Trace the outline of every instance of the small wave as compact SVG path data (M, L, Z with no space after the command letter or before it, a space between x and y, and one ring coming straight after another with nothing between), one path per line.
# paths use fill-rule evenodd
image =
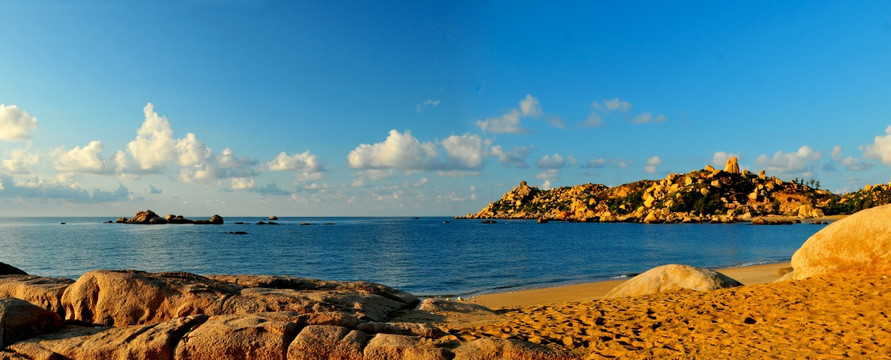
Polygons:
M610 279L616 279L614 280L623 279L631 278L635 276L640 275L639 273L626 273L628 274L623 274L616 276L610 277Z

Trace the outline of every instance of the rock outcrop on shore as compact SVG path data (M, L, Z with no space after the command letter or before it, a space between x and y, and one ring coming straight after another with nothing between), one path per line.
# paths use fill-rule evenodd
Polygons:
M706 269L686 265L670 264L651 269L619 285L605 295L605 299L624 297L650 295L673 290L685 289L699 291L708 291L739 286L743 284L718 272Z
M481 211L458 218L487 219L528 219L594 222L687 223L727 223L774 215L806 219L839 214L850 214L858 210L891 202L891 185L868 186L862 190L842 196L817 188L820 182L795 179L788 181L766 176L763 170L756 174L740 169L735 158L730 158L723 171L710 166L685 174L670 174L662 180L643 180L613 187L590 183L581 185L543 190L523 182Z
M891 204L864 210L829 225L810 237L792 257L792 264L795 279L803 279L815 276L842 273L873 273L886 274L891 273Z
M530 359L554 359L573 358L560 350L517 341L497 338L462 341L427 323L402 321L397 317L412 312L430 313L432 304L418 310L419 299L408 293L374 283L325 281L284 276L240 275L221 275L203 276L187 273L149 273L131 270L119 271L100 270L86 273L76 281L21 275L0 275L0 305L0 359L396 359L497 359L508 353ZM466 309L459 306L448 308L454 312L480 312L479 306Z
M214 224L224 224L224 219L219 215L214 215L208 220L195 220L187 219L180 215L169 214L163 218L151 210L138 211L132 218L127 218L123 217L116 219L115 223L140 224L146 225L159 224Z

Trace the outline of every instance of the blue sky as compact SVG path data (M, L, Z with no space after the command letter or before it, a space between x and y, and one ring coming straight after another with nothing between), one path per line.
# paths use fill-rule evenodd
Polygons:
M593 182L612 186L641 179L655 179L723 163L728 156L739 156L741 167L786 179L815 178L827 189L840 193L891 180L891 2L651 2L629 1L571 2L427 2L107 1L6 1L0 2L0 216L69 215L125 216L142 209L190 215L454 215L477 211L523 180L545 188Z

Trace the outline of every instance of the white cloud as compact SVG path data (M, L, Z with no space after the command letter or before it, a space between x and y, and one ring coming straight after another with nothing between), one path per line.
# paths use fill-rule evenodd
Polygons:
M456 170L466 171L480 168L486 155L486 150L480 137L472 134L459 135L453 135L440 142L439 145L429 142L422 143L411 135L410 130L400 134L397 130L391 130L387 138L384 142L372 144L361 144L348 154L348 162L350 167L356 169L396 169L420 171L429 170L451 171ZM440 145L445 154L445 160L440 159Z
M530 147L513 147L510 151L506 151L499 145L491 146L491 154L497 157L499 161L503 164L516 167L517 168L526 168L529 166L525 159L531 149Z
M309 150L304 151L306 152L289 155L285 152L279 153L276 158L266 163L267 167L270 171L294 171L309 172L311 173L323 171L324 167L317 155L311 154Z
M653 157L647 159L647 164L644 168L644 171L651 174L656 172L657 171L657 167L662 164L662 159L658 156L653 156Z
M537 117L543 114L541 107L538 100L530 94L527 94L525 98L520 101L520 109L522 116Z
M543 190L550 190L553 188L552 184L550 180L546 180L540 185L540 189Z
M884 136L875 136L873 144L865 146L864 153L864 158L872 158L879 159L884 165L891 165L891 126L889 126L885 129L886 135Z
M614 98L609 100L605 100L600 103L596 102L591 105L597 109L608 113L613 112L626 112L632 108L632 105L628 102L619 98Z
M117 189L110 191L98 189L87 190L75 183L61 183L51 179L36 177L16 179L0 174L0 191L0 199L13 199L17 201L40 202L48 203L58 201L63 201L75 203L106 203L130 201L135 200L128 189L120 184Z
M34 167L39 163L40 157L37 153L32 152L28 149L15 149L8 152L2 162L3 167L10 173L25 174L31 173Z
M647 112L648 113L643 113L633 118L632 121L633 124L641 124L655 122L664 122L668 119L662 114L660 114L654 117L651 113Z
M527 133L529 130L520 126L520 110L513 109L499 118L489 118L485 120L476 121L477 126L483 131L494 133Z
M814 163L822 159L822 153L814 150L808 146L803 146L794 153L784 153L778 150L771 158L763 154L758 157L755 162L757 166L763 168L769 172L774 172L784 174L793 174L800 173L805 176L812 176L810 169Z
M586 121L579 125L582 127L598 127L603 125L604 121L603 117L597 112L595 111L590 114L586 120Z
M37 128L39 124L36 119L32 117L26 112L20 109L15 105L6 106L0 103L0 140L13 141L24 141L31 138L30 130Z
M831 156L830 156L832 160L837 162L842 161L843 158L842 147L837 145L835 146L834 146L831 152Z
M876 164L869 162L865 161L861 161L852 157L848 157L841 160L842 165L843 165L850 171L863 171L871 168Z
M526 118L541 118L544 114L537 98L533 97L530 93L519 102L519 109L511 109L501 116L489 118L485 120L481 120L476 123L479 128L484 131L494 133L528 133L530 130L521 126L521 119ZM555 127L565 129L565 123L557 117L553 116L546 116L547 123Z
M92 141L85 147L76 146L72 149L67 151L60 149L57 152L56 158L54 166L57 171L71 173L79 173L108 174L113 172L107 161L101 158L100 154L103 149L103 144L99 141Z
M421 170L430 168L436 161L438 156L435 145L429 142L422 143L412 136L410 132L400 133L395 129L390 131L388 136L384 142L372 144L361 144L349 153L348 162L350 167L356 169L384 169L391 168Z
M556 153L551 156L545 155L537 160L536 164L539 168L546 169L560 169L565 166L565 162L562 156Z
M149 172L159 170L165 166L169 162L176 160L177 150L170 124L166 118L158 115L155 111L152 104L148 103L144 108L145 119L142 125L137 131L137 137L127 145L127 152L132 158L140 170Z
M229 190L242 190L251 189L255 187L255 183L254 179L248 178L239 177L230 179L230 185Z
M416 106L416 109L419 114L422 114L425 109L429 107L435 107L439 105L441 101L439 100L433 100L429 99L421 103Z
M605 160L601 158L596 158L598 159L590 159L581 165L582 168L603 168L607 165Z
M486 154L485 148L483 147L481 138L477 135L473 134L465 134L460 136L452 135L441 142L441 144L445 150L446 154L450 160L456 163L455 166L459 168L470 169L475 169L480 167Z
M177 161L178 165L183 167L198 166L204 164L214 156L210 148L205 145L205 143L197 139L194 133L187 133L186 137L175 141L175 145L177 156Z
M727 160L732 157L739 157L739 154L735 153L729 153L721 151L717 151L719 152L715 152L711 161L710 164L716 168L722 169L726 164Z

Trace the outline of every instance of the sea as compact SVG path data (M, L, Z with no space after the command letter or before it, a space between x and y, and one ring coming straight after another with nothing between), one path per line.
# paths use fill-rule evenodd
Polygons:
M33 275L76 279L85 272L98 269L133 269L151 272L182 271L200 274L270 274L345 281L363 280L379 283L422 296L454 297L530 288L626 278L663 264L684 264L713 269L788 261L805 240L824 226L808 224L753 226L746 223L726 224L669 224L537 222L533 220L499 220L493 224L442 217L328 217L322 218L292 217L275 220L279 225L256 225L270 220L257 217L226 217L224 225L136 225L103 223L111 218L78 217L0 218L0 261L17 267Z

